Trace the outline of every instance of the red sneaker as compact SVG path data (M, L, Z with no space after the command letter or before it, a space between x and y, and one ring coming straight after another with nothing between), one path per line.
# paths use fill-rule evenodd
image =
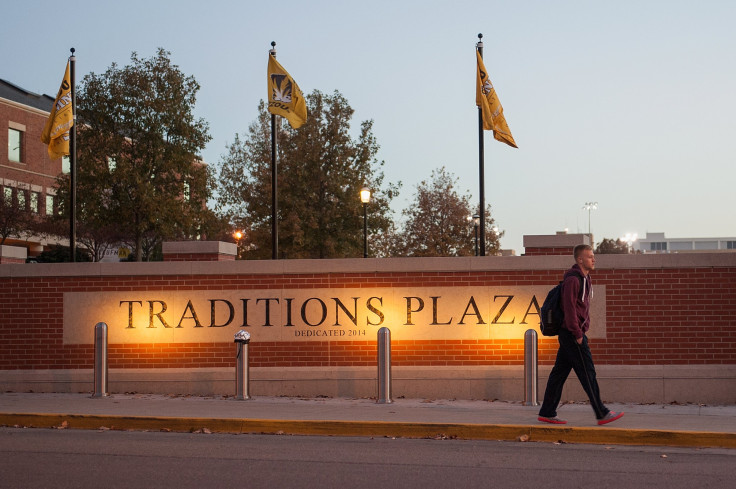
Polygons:
M619 419L620 418L624 415L624 412L620 412L618 413L611 411L610 412L603 417L603 418L598 420L597 423L599 425L604 425Z
M538 416L538 421L544 422L552 424L567 424L567 421L556 417L548 417Z

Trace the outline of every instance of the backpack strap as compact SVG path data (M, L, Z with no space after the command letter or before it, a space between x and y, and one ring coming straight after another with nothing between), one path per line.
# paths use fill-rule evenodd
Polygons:
M579 281L579 288L582 289L585 278L580 274L576 274L577 277ZM562 284L564 284L565 280L563 278ZM564 288L564 285L563 286Z

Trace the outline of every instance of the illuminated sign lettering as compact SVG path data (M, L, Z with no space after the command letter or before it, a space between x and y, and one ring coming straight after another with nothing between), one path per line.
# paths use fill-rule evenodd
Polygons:
M234 333L241 329L248 329L255 341L287 341L317 339L343 340L352 336L374 337L380 327L389 327L394 339L468 339L521 338L528 328L538 328L540 303L538 298L546 295L548 287L533 286L504 288L450 287L338 289L217 290L163 291L69 292L64 294L64 343L87 343L91 337L93 325L100 321L107 322L110 343L191 342L231 341ZM599 320L594 329L604 335L606 326L599 321L605 317L605 288L596 289L596 299L592 304L592 321Z

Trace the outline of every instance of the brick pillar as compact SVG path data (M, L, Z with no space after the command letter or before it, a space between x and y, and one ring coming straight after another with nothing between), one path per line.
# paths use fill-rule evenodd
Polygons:
M0 264L24 264L26 260L27 256L27 250L25 247L21 247L2 245L0 248Z
M235 260L237 252L237 244L217 241L181 241L179 242L164 242L162 246L163 256L163 261L224 261Z
M522 238L525 249L524 256L555 255L567 255L572 256L574 247L580 244L587 244L592 246L591 234L568 234L563 231L553 235L526 235Z

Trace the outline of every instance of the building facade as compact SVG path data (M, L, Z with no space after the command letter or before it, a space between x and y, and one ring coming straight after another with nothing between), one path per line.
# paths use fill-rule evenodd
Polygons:
M644 239L640 239L633 244L634 250L644 253L671 253L694 252L713 252L722 251L731 252L736 251L736 237L706 238L666 238L664 233L651 233L649 231Z
M57 159L51 160L48 154L46 145L40 141L40 137L55 99L48 95L39 95L17 86L5 80L0 79L0 149L0 187L6 203L13 205L38 216L49 215L55 212L58 207L55 189L55 180L68 164L68 160ZM6 238L5 245L26 247L29 256L39 255L49 243L46 238L27 234Z

